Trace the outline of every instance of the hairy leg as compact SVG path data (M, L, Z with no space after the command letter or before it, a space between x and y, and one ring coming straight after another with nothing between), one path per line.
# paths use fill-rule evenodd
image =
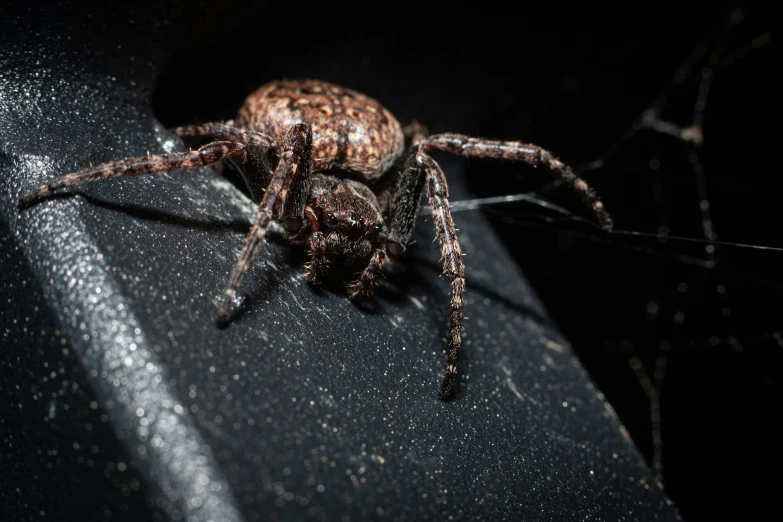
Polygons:
M415 160L416 155L414 151L409 157L403 167L402 173L396 181L390 205L390 231L388 241L388 250L391 255L398 256L402 254L408 245L420 208L420 201L426 177L424 170Z
M126 159L99 165L68 174L54 180L21 198L19 202L20 207L31 205L59 189L87 182L92 182L119 176L139 176L171 171L193 169L209 165L226 158L236 158L243 162L247 161L247 154L245 146L241 143L226 141L218 141L207 144L195 151L173 153Z
M245 184L248 188L254 202L259 203L275 169L276 161L274 153L277 149L277 145L274 139L259 132L235 127L232 120L225 123L216 122L178 127L171 129L173 133L181 137L207 137L218 140L224 140L244 143L249 153L248 161L242 164L238 164L230 159L241 175Z
M308 240L308 244L310 251L311 258L309 262L305 264L306 273L305 274L308 281L312 283L317 283L325 274L328 269L329 262L325 256L326 242L323 232L317 231L312 233Z
M250 145L273 149L277 146L274 139L260 132L237 128L230 121L225 123L214 122L197 125L192 125L177 127L169 130L176 135L182 137L209 137L216 140L241 142L246 145Z
M295 124L290 130L284 142L280 160L269 184L259 204L256 221L245 241L245 245L231 274L218 315L218 324L225 325L230 318L232 302L254 258L261 248L270 223L281 218L289 196L297 191L296 183L310 179L312 166L312 131L308 124Z
M356 281L348 285L349 297L354 298L363 294L368 296L372 294L377 286L377 277L382 274L382 268L386 260L387 255L386 250L386 238L381 236L376 245L374 245L369 262Z
M429 201L432 209L437 238L440 244L443 264L443 271L451 283L452 296L450 306L446 371L438 397L443 400L448 399L454 391L454 379L460 352L464 309L465 273L461 249L457 238L448 200L448 188L444 174L438 164L419 147L415 147L406 164L405 168L396 185L391 212L392 223L387 249L394 255L401 254L410 238L418 212L420 196L426 180Z
M570 167L564 164L553 156L550 152L536 145L513 141L497 141L450 133L430 136L419 144L426 150L436 149L469 157L492 158L523 162L535 166L544 166L553 174L561 179L579 194L585 204L592 209L602 227L607 231L611 231L613 227L612 219L597 195L594 191L586 182L575 175Z
M411 144L415 145L423 140L428 136L429 132L425 125L416 120L412 120L410 124L406 125L403 129L404 136L411 140Z

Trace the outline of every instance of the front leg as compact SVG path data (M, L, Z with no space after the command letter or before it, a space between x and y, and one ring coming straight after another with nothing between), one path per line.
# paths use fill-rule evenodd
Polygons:
M390 230L388 242L388 252L394 256L402 255L410 240L420 207L420 201L426 175L423 169L415 161L416 155L414 151L404 165L402 173L395 185L389 211L390 215Z
M311 260L305 266L306 271L305 274L307 280L311 283L316 284L327 273L329 262L325 255L326 249L326 239L323 233L319 231L315 231L310 236L308 240L308 245L310 249Z
M387 257L387 238L380 234L373 247L369 262L365 268L360 274L358 279L348 285L348 291L350 298L354 298L363 294L369 296L373 294L377 286L377 277L382 274L382 269Z
M388 245L389 252L395 255L401 254L410 238L419 208L419 202L425 179L438 240L440 244L443 263L443 272L451 282L452 297L450 305L448 347L446 370L439 394L440 400L446 400L453 394L456 371L460 353L464 311L465 271L461 250L456 233L456 229L450 211L447 182L440 166L419 147L415 147L397 184L392 202L391 216L392 224Z
M245 241L245 245L233 270L218 313L218 323L223 326L229 321L232 303L243 280L254 258L260 250L271 222L280 220L289 197L298 190L296 186L303 179L310 180L312 164L312 130L308 124L295 124L286 136L280 161L259 205L256 221Z

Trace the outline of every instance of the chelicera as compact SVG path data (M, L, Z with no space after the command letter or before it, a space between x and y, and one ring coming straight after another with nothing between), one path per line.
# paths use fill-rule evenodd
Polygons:
M301 79L275 81L265 84L249 96L233 121L174 128L173 133L181 137L202 137L214 140L197 150L126 159L84 169L56 179L20 199L20 206L26 206L64 187L119 176L134 176L198 168L226 160L238 168L258 209L257 217L232 272L217 315L219 325L228 324L237 292L253 260L262 247L270 223L278 222L291 242L309 246L310 254L306 275L313 283L327 276L334 261L348 261L363 267L347 287L350 297L372 293L387 257L401 255L409 242L420 205L421 194L426 186L443 262L443 271L451 284L451 295L446 370L438 395L442 400L452 396L461 343L465 288L465 271L462 253L450 211L446 178L429 152L439 150L470 157L496 158L543 166L577 192L595 214L603 228L611 229L612 221L595 192L568 167L539 146L513 141L496 141L450 133L428 136L424 127L415 123L403 129L395 117L376 100L353 90L318 80Z

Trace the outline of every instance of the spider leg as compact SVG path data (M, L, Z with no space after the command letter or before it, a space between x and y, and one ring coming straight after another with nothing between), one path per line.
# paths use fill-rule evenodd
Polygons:
M232 120L225 123L216 122L172 128L171 132L181 137L209 137L216 140L223 140L243 143L248 149L248 160L241 165L231 162L236 166L249 190L254 202L259 203L262 199L265 188L269 184L276 160L274 153L277 149L277 145L274 139L260 132L235 127Z
M460 352L464 309L465 273L461 249L458 240L448 201L448 188L445 176L438 164L419 147L416 147L406 163L405 169L397 184L392 204L392 225L387 248L392 255L401 254L410 238L418 211L421 193L426 179L428 196L443 260L443 271L451 283L452 294L449 318L448 350L445 376L440 389L439 398L444 400L450 397L454 389L454 379Z
M411 144L415 145L426 138L430 134L426 126L420 122L416 120L412 120L410 124L406 125L403 129L403 133L405 137L411 139Z
M362 294L371 295L374 291L377 285L376 278L382 273L382 269L387 257L385 236L379 235L377 243L373 247L369 262L356 281L348 285L348 290L350 298L355 298Z
M28 206L59 189L70 186L120 176L138 176L178 170L185 170L197 168L209 165L226 158L237 158L243 162L248 158L244 144L227 141L218 141L207 144L195 151L173 153L126 159L95 166L65 175L39 187L19 200L19 206L24 207Z
M329 262L325 255L326 245L326 241L323 232L317 231L312 233L308 241L311 256L311 260L305 264L306 271L305 275L308 281L312 283L317 283L319 279L325 274L328 268Z
M575 175L571 168L557 159L548 151L536 145L513 141L497 141L471 137L458 134L447 133L430 136L421 144L426 150L435 149L470 157L492 158L523 162L535 166L542 165L576 191L587 206L591 208L604 230L611 231L613 227L612 219L594 190L583 180Z
M233 126L233 122L230 121L225 123L215 122L198 125L191 125L178 127L170 129L171 132L180 137L210 137L216 140L241 142L247 145L257 146L269 149L276 149L276 144L274 139L262 133L255 131L243 129Z
M233 300L254 258L261 249L270 222L281 219L287 201L290 195L297 192L297 185L302 182L309 183L312 169L312 132L309 124L296 124L291 127L285 139L280 160L269 184L259 204L257 217L254 225L245 240L245 244L233 269L218 314L218 324L225 325L229 319Z
M421 195L426 177L424 170L415 162L416 153L411 153L403 168L403 173L397 180L394 188L389 210L391 227L387 245L389 253L395 256L402 255L409 241L419 212Z

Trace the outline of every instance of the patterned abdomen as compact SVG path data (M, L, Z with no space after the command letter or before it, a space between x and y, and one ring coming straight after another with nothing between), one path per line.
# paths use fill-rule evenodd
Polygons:
M368 181L379 178L403 151L404 137L400 124L392 114L376 100L355 91L322 81L302 79L275 81L265 84L249 96L240 110L235 124L239 127L255 130L273 137L278 143L282 143L287 132L293 124L305 122L312 126L314 171L337 169L358 175Z

